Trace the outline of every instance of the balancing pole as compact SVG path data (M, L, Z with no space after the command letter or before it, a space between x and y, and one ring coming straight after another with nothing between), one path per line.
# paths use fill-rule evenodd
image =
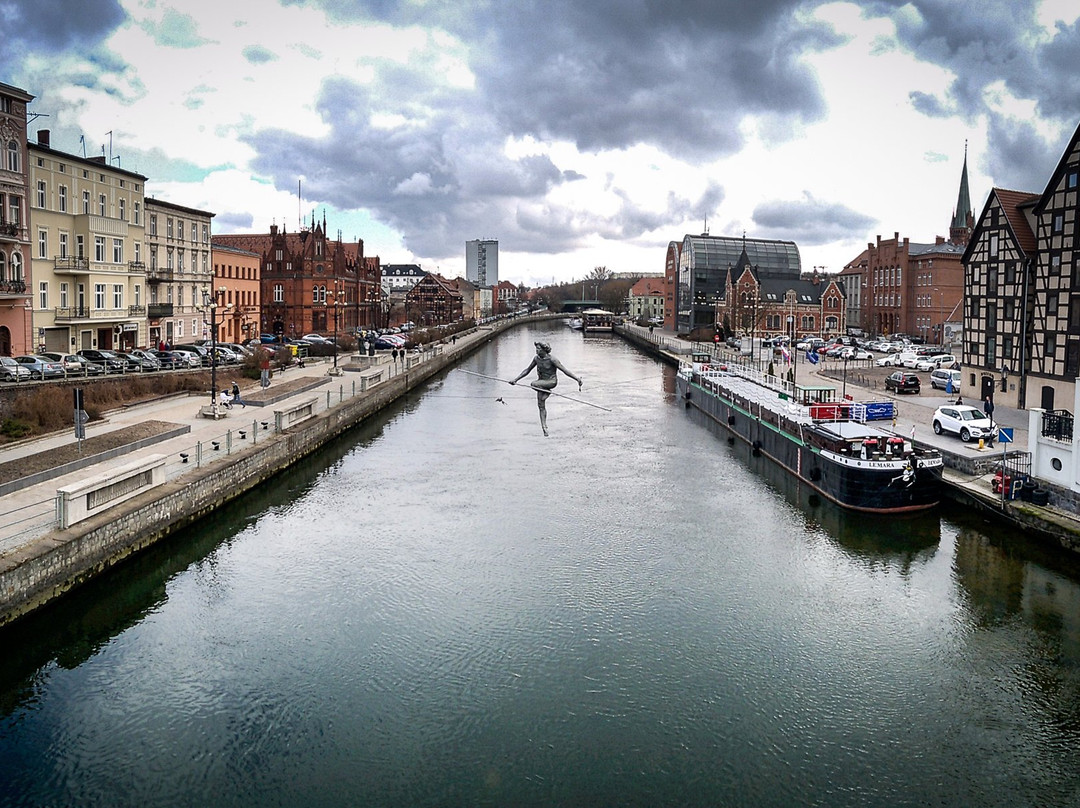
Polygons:
M610 413L612 410L608 408L563 394L550 390L545 390L541 388L534 388L531 383L529 388L537 392L542 392L557 396L574 402L584 404ZM510 384L510 380L504 379L470 371L459 368L456 369L461 372L479 377L504 383Z

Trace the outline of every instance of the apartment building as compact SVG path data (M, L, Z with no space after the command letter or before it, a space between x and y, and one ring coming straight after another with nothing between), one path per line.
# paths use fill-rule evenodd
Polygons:
M146 268L143 262L145 176L110 165L104 156L86 158L51 148L49 130L39 130L37 142L28 144L29 178L29 224L35 296L33 318L36 340L45 350L68 351L83 349L130 349L147 344Z
M146 247L147 255L146 278L148 298L148 341L154 345L163 342L173 344L210 338L210 317L206 315L211 295L215 293L213 268L211 263L212 247L211 223L215 214L149 197L146 201Z
M27 106L34 97L20 89L0 83L0 210L0 355L11 356L34 350L35 340L32 328L32 279L28 272L30 266L27 260L31 249L27 224L28 162L26 136Z

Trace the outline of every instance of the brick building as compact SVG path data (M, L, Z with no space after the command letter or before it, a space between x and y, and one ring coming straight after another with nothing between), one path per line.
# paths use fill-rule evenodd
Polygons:
M31 252L29 229L27 225L27 200L29 192L27 138L27 105L35 97L22 90L5 84L0 84L0 201L0 355L10 356L35 351L36 343L32 326L33 291L30 256ZM42 297L46 305L52 304L47 284Z
M225 309L219 316L219 333L217 339L223 342L243 343L259 337L261 320L261 299L260 268L262 256L254 252L220 244L215 241L212 246L212 255L214 279L213 284L215 290L225 289L222 302Z
M216 235L213 240L220 245L254 252L261 256L259 330L292 338L308 333L332 334L337 310L337 330L343 332L377 327L383 320L378 257L367 259L363 253L363 242L347 243L328 239L325 216L320 224L312 217L311 226L291 234L274 224L268 234L236 234Z
M463 318L463 299L453 283L435 273L429 273L412 287L406 295L405 305L407 318L419 326L426 326L450 323Z

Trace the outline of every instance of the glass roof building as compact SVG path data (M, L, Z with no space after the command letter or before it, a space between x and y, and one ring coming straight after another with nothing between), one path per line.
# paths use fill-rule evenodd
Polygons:
M751 265L756 267L759 277L797 280L801 273L801 259L795 242L705 235L685 235L679 262L676 320L676 331L686 333L702 327L712 327L715 322L715 303L724 297L728 272L735 267L743 250L746 250Z

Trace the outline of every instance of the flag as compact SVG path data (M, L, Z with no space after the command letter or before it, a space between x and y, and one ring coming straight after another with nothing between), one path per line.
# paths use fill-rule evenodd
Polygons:
M807 349L805 356L806 360L812 364L818 364L820 357L816 352Z
M787 347L782 345L781 350L785 363L791 363L792 360L792 356Z

